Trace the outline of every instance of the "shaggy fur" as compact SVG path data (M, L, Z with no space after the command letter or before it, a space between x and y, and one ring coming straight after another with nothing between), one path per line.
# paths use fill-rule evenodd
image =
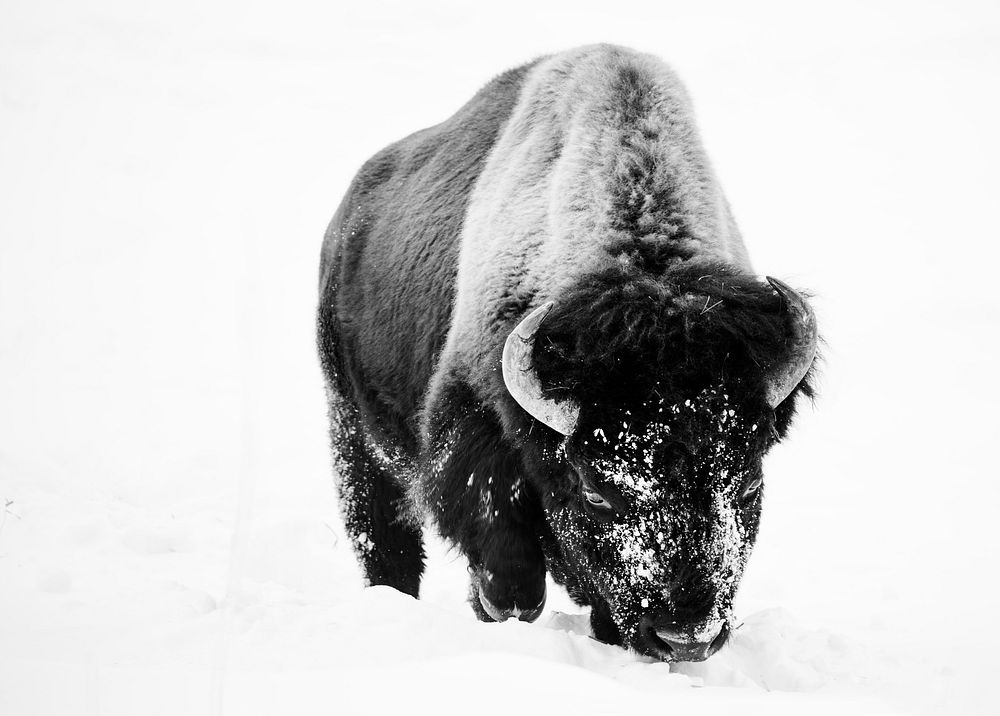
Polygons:
M421 526L425 516L470 559L472 605L481 618L534 618L541 611L546 568L582 603L591 605L596 636L663 658L680 658L653 635L656 629L682 630L692 638L718 633L701 658L724 641L730 604L755 536L760 512L760 461L792 419L795 394L772 411L763 398L767 371L789 359L790 327L779 296L754 276L741 239L696 133L687 96L674 74L656 58L605 45L574 49L513 70L492 81L452 118L384 149L361 169L327 232L320 271L319 345L331 403L331 432L342 511L368 579L416 594L422 569ZM506 336L529 311L548 300L556 303L537 334L533 359L547 395L581 403L579 429L567 439L534 420L506 392L499 359ZM597 490L609 504L598 511L583 496Z
M615 407L643 401L656 384L663 396L692 396L709 386L724 383L737 400L762 401L765 377L770 370L793 359L789 351L790 326L781 299L768 285L724 265L683 262L664 270L647 271L632 261L595 273L565 292L538 332L533 362L544 384L552 386L548 394L554 398L582 397L584 403Z
M330 401L331 439L337 485L345 526L370 584L388 584L416 596L424 564L420 528L404 523L403 471L419 452L417 425L423 399L450 324L462 219L473 187L499 131L510 114L530 64L497 77L447 122L418 132L378 153L360 169L327 230L321 257L318 346Z

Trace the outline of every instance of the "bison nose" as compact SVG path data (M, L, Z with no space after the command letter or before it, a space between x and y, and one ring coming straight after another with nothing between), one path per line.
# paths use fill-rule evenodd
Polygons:
M684 628L677 624L668 620L658 619L653 616L642 617L641 628L646 638L647 643L660 658L669 661L703 661L720 649L730 634L728 624L722 620L716 620L695 628Z

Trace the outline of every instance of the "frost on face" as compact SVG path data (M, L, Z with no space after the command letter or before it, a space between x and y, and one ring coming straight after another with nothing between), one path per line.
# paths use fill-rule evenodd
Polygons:
M510 497L509 499L512 504L516 503L521 500L523 493L523 487L524 483L522 478L518 476L512 484L510 490Z
M585 573L608 602L616 622L627 632L647 610L674 609L698 599L705 622L728 618L730 606L744 568L755 529L748 529L740 510L740 497L750 469L750 437L757 427L744 422L721 388L712 388L678 404L644 406L654 420L636 421L628 411L614 425L604 425L588 433L586 443L598 455L589 460L597 480L614 486L626 506L611 521L596 521L577 508L550 511L550 519L567 551L581 562L576 569ZM665 447L685 435L689 454L681 468L667 462Z
M366 532L361 532L356 536L355 542L359 550L365 552L370 552L375 548L375 544L371 539Z
M494 507L493 502L492 477L490 477L480 491L480 496L481 518L487 524L492 522L497 512Z

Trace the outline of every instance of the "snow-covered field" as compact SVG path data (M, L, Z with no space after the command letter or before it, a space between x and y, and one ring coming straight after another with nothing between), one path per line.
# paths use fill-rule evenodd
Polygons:
M998 246L1000 10L996 3L541 3L303 3L4 0L0 19L0 715L98 714L607 713L996 713L1000 543ZM464 602L466 573L460 558L436 543L420 602L385 588L363 589L339 524L329 472L324 404L312 333L319 243L326 223L358 165L383 144L448 116L493 74L538 54L594 41L615 41L659 54L675 66L692 91L708 148L760 270L812 289L827 346L821 397L769 459L763 529L736 606L742 623L729 647L704 664L668 668L590 639L585 615L551 587L549 609L536 624L479 625Z

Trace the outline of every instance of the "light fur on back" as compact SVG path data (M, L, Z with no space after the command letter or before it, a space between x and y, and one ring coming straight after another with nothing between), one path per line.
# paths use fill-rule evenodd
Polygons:
M560 53L538 62L526 78L514 111L492 150L471 196L462 231L455 308L443 357L470 380L489 392L487 377L475 375L483 366L492 365L488 355L503 341L510 326L497 316L497 307L510 304L512 290L530 309L556 296L582 274L598 271L616 259L604 249L623 233L614 226L623 188L634 195L626 198L637 212L636 224L647 232L644 240L682 242L696 256L751 270L748 255L698 136L688 94L672 70L658 58L616 46L592 45ZM642 114L629 116L628 106L637 102L620 87L623 74L643 83ZM671 214L664 220L661 203L646 191L651 187L670 191Z

